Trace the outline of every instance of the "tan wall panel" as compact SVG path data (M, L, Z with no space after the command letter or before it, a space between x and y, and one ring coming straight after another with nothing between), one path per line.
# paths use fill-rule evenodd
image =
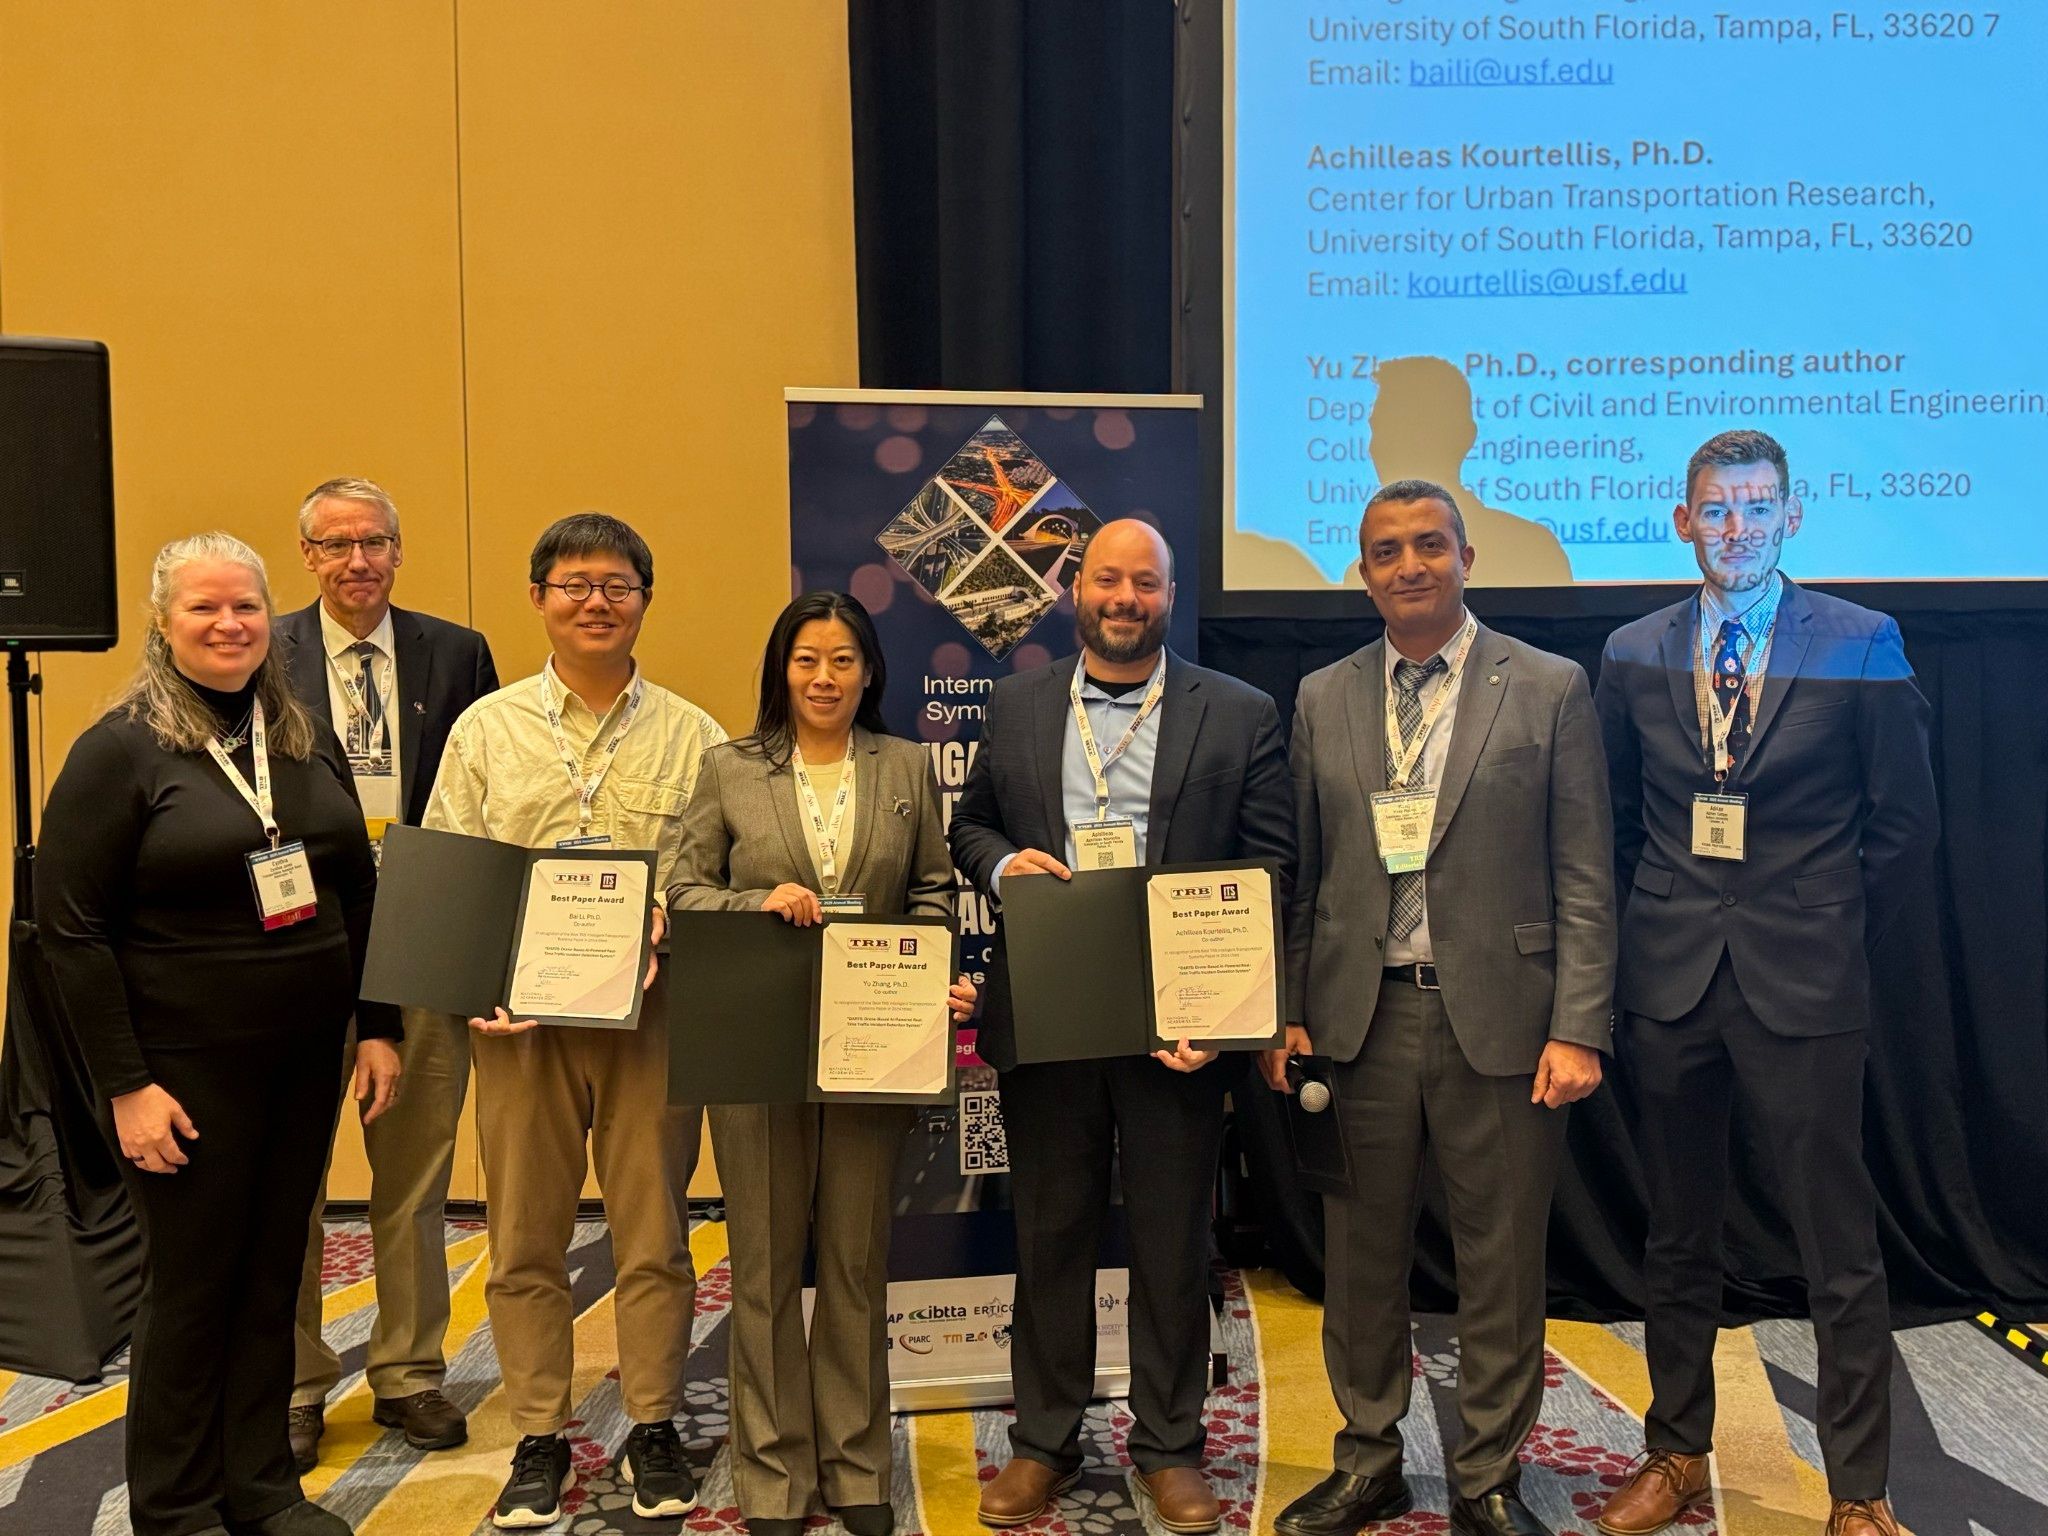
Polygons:
M562 513L593 507L626 517L656 551L657 593L641 649L650 677L703 705L732 729L750 723L760 645L789 588L782 386L805 379L848 384L857 376L845 7L836 0L789 0L768 10L627 0L597 8L466 0L460 6L463 225L477 610L512 673L539 665L545 645L526 598L526 556L536 532Z
M134 662L151 555L169 537L220 525L250 540L270 563L280 606L308 601L312 586L297 557L291 514L305 488L337 472L384 479L409 515L402 599L459 617L467 611L455 173L452 10L404 0L294 7L114 0L79 6L0 0L0 320L10 332L97 337L111 347L123 645L109 656L49 659L43 783Z

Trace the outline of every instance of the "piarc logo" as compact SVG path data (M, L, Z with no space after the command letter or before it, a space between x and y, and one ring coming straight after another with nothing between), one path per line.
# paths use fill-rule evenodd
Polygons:
M991 416L877 535L875 542L998 661L1007 656L1069 588L1077 572L1083 550L1101 524L1089 508L999 417Z

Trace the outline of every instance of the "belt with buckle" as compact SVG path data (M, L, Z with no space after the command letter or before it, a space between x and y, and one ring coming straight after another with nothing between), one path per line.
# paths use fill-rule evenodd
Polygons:
M1397 979L1410 984L1422 990L1436 991L1440 989L1436 967L1431 963L1417 962L1384 967L1384 976L1389 979Z

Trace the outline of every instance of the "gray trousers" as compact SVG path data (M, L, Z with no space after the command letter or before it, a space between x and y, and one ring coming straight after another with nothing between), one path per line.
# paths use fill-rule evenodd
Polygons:
M732 1298L728 1351L735 1497L744 1518L802 1518L819 1496L830 1506L891 1503L891 1440L886 1321L889 1237L895 1169L914 1110L894 1105L711 1106L709 1113L715 1157L727 1210ZM817 1295L807 1339L802 1308L803 1260L815 1226Z
M1471 1068L1452 1034L1440 995L1388 977L1359 1056L1336 1067L1334 1081L1355 1188L1348 1196L1326 1196L1325 1358L1343 1425L1333 1443L1336 1469L1365 1477L1393 1473L1403 1462L1399 1424L1409 1406L1411 1371L1409 1278L1425 1148L1434 1156L1447 1196L1459 1295L1459 1443L1445 1454L1452 1493L1472 1497L1518 1478L1517 1452L1536 1423L1543 1393L1546 1236L1551 1195L1563 1147L1566 1113L1529 1102L1534 1074L1488 1077Z

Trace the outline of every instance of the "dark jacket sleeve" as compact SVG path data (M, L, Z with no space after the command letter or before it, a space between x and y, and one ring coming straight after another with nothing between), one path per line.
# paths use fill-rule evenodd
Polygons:
M920 795L915 809L916 838L909 862L906 911L914 915L944 916L957 930L957 883L942 816L940 795L928 752L921 751Z
M1887 617L1869 646L1863 666L1857 718L1858 746L1863 768L1862 866L1866 897L1865 944L1874 944L1896 915L1908 891L1934 850L1938 835L1938 810L1929 752L1929 705L1917 687L1896 622Z
M1240 802L1239 835L1247 857L1276 862L1279 875L1273 895L1276 911L1287 911L1297 871L1297 843L1292 786L1277 706L1271 698L1262 694Z
M147 1086L153 1081L138 1044L114 947L124 923L130 898L130 881L149 814L149 765L138 760L123 732L103 722L80 736L53 785L43 815L34 878L37 924L66 1016L100 1094L109 1099Z
M1003 688L991 690L984 716L981 744L953 812L950 840L953 861L978 891L993 897L991 881L996 866L1020 848L1008 835L993 783L991 764L995 745L1001 733Z
M1600 730L1583 671L1572 662L1553 725L1548 814L1553 903L1555 980L1550 1038L1611 1052L1613 1005L1618 944L1613 885L1613 838L1608 778L1601 760Z
M1314 721L1317 703L1307 685L1298 693L1289 756L1289 765L1297 855L1295 872L1286 903L1286 1022L1303 1026L1307 1022L1306 1005L1315 908L1322 878L1322 830L1314 745Z
M1594 700L1606 762L1614 833L1615 886L1614 897L1617 913L1626 905L1647 835L1643 820L1641 748L1630 716L1623 663L1618 656L1613 635L1603 649Z
M480 632L476 634L476 652L474 667L472 702L497 691L501 686L491 651L487 640Z
M360 987L365 965L376 890L376 867L352 776L333 732L322 729L315 732L314 767L334 775L356 812L344 832L335 882L341 898L355 981ZM404 1036L399 1009L393 1004L358 1000L355 1009L357 1038L399 1041Z

